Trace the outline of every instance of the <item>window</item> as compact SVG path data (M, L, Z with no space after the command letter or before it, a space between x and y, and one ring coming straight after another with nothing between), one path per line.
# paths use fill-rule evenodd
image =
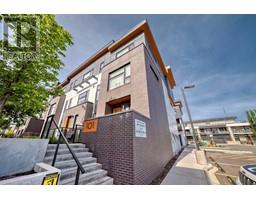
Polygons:
M134 47L134 43L131 43L130 45L122 49L116 53L116 58L118 58L126 53Z
M80 104L84 103L88 100L89 90L88 91L81 93L78 98L78 104Z
M117 105L113 105L112 108L112 113L114 113L126 111L130 110L130 102L125 102L127 103L122 103Z
M126 96L118 99L115 99L111 101L106 103L105 112L106 115L114 113L122 112L130 110L131 107L130 102L131 102L130 100L130 96Z
M51 105L49 109L48 115L51 115L55 113L56 103L55 103Z
M92 76L93 70L90 70L90 71L84 74L83 79L84 80L91 76Z
M127 65L109 74L109 90L111 90L118 87L128 83L130 82L130 64Z

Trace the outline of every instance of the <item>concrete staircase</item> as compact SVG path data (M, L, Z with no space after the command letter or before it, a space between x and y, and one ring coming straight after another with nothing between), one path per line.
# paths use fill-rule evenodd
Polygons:
M78 159L83 166L86 172L84 174L80 173L79 185L113 185L113 178L107 176L107 171L103 170L101 164L97 163L97 159L93 157L91 152L88 152L88 148L86 148L84 144L70 144L71 148L75 153ZM66 145L67 144L60 144L56 161L55 163L55 167L61 169L60 185L74 185L76 175L77 167L76 163L73 158ZM56 146L55 144L49 144L47 150L44 160L44 162L51 165L53 158L55 152Z

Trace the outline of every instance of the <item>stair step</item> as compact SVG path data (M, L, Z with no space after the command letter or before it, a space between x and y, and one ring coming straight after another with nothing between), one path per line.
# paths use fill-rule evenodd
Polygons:
M55 167L62 170L63 169L68 168L75 167L77 166L76 162L72 159L73 160L63 161L59 161L55 163ZM91 163L95 162L94 163L98 160L97 159L93 157L89 157L87 158L79 159L79 160L82 165Z
M80 147L78 148L72 148L72 149L74 153L87 152L89 151L89 149L84 147L80 148ZM64 149L58 149L58 155L66 154L70 154L70 151L66 148L62 148ZM50 149L52 150L47 150L46 154L45 156L47 157L52 155L53 156L55 152L55 149Z
M73 144L69 144L72 149L75 148L85 148L85 144L79 143L75 143ZM47 150L51 150L55 149L57 144L48 144L47 149ZM65 144L60 144L59 147L59 149L63 149L67 148L67 145Z
M77 172L77 166L75 167L69 168L61 170L61 175L60 180L64 180L72 177L75 177ZM92 171L97 170L102 168L102 165L98 163L88 163L90 164L83 165L84 170L85 168L85 173L88 173Z
M85 185L113 185L113 178L112 178L108 176L104 176L103 178L98 179L94 181L89 182Z
M56 162L61 161L73 160L73 157L71 153L69 153L67 154L57 155ZM92 153L88 152L78 152L80 153L75 153L75 154L79 160L79 158L83 159L82 158L92 157ZM53 159L54 156L52 155L50 156L46 156L44 160L45 163L51 163Z
M98 163L96 158L92 157L93 155L85 145L86 144L77 143L73 144L70 144L71 149L72 149L85 171L84 175L80 171L79 185L113 185L113 178L107 176L107 171L102 169L102 165ZM59 146L58 153L54 167L55 167L61 170L60 185L74 185L76 177L77 169L77 165L70 152L66 144L60 144ZM51 164L55 153L56 148L57 144L49 144L47 148L46 154L44 160L45 163Z
M88 173L80 174L79 183L80 185L84 185L90 182L94 181L103 177L107 175L107 171L100 169L98 170L96 170ZM74 185L75 183L75 177L74 177L60 181L60 184L63 185Z

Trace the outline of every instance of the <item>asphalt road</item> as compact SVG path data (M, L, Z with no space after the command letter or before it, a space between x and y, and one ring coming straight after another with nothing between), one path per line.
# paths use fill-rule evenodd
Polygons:
M208 162L214 165L218 168L216 175L221 184L226 185L230 185L235 184L237 178L239 174L240 166L246 164L256 164L256 146L238 145L230 145L227 147L223 148L221 147L216 149L224 149L228 150L241 151L241 153L232 154L231 151L223 152L212 152L214 151L208 152L206 150L206 155ZM252 153L251 154L247 153L243 153L243 151L247 151L245 152L251 151Z

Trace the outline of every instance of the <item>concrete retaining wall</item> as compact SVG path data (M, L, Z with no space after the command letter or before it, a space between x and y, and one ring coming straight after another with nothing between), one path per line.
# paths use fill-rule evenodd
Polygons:
M12 138L7 138L5 139L0 139L0 177L12 175L29 171L33 170L35 164L43 161L46 151L49 140L47 139L34 139Z
M0 185L41 185L43 182L44 178L48 175L55 174L59 174L55 176L60 177L61 172L62 171L45 163L37 163L34 168L34 170L36 173L30 175L26 175L1 181L0 180ZM56 182L57 185L59 182L59 178L58 178Z

